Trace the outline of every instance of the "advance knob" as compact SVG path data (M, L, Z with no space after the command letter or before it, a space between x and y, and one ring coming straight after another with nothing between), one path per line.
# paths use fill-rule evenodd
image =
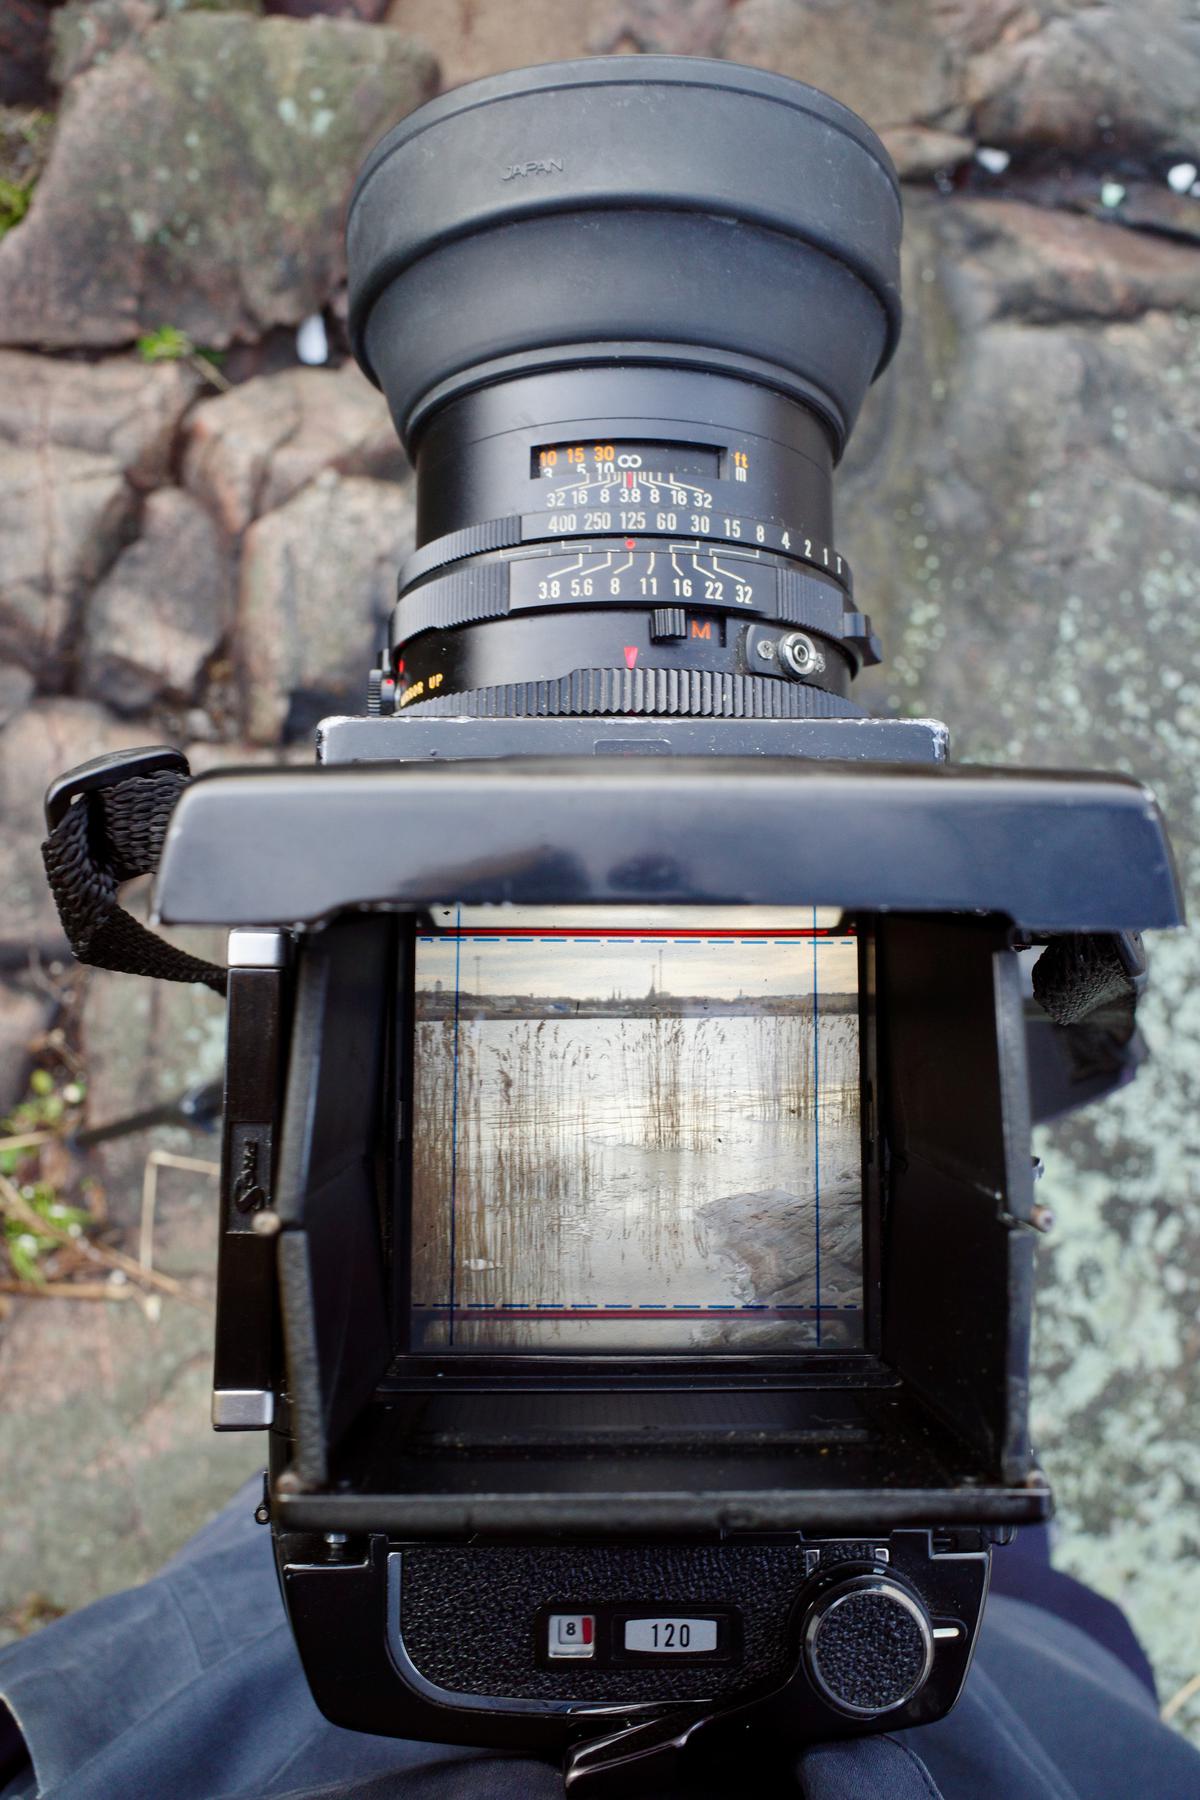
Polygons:
M871 1573L840 1581L823 1592L809 1607L802 1626L803 1655L808 1675L821 1696L839 1712L857 1718L871 1718L904 1705L921 1690L932 1668L934 1646L930 1620L920 1600L894 1580Z

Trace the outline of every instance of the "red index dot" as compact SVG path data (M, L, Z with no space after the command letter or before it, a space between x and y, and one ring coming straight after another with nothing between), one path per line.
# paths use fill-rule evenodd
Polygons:
M625 543L625 547L630 550L634 549L636 546L636 540L632 538L626 538Z

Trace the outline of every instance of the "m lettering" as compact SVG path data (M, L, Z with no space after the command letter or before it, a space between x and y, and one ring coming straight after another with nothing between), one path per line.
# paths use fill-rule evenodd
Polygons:
M700 621L693 619L691 623L691 638L711 639L712 633L712 626L711 621Z

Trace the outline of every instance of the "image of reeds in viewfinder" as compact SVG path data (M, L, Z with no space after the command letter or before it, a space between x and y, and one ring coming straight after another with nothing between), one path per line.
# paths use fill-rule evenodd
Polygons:
M412 1348L439 1352L682 1353L707 1349L801 1351L850 1348L862 1342L862 1230L858 954L855 936L815 910L673 909L669 915L604 908L570 917L543 909L446 909L417 946L412 1207Z

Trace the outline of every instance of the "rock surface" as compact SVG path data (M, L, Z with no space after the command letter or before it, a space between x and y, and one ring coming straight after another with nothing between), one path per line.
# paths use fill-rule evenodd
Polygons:
M387 21L424 38L438 57L446 86L527 64L622 50L714 56L766 67L825 88L860 112L886 136L912 127L1037 157L1049 153L1153 157L1193 154L1200 140L1200 22L1180 0L1148 0L1144 7L1056 5L1049 0L697 0L621 0L607 7L572 11L555 0L490 0L486 7L455 0L432 9L415 0L392 0ZM932 146L896 135L905 172L917 178L947 165L928 162Z
M554 60L617 52L643 52L717 56L731 0L618 0L602 7L569 8L553 0L490 0L483 7L472 0L445 0L433 9L420 0L393 0L387 13L387 23L422 39L437 57L445 88L491 73Z
M0 861L6 873L0 892L0 966L22 965L31 952L53 956L65 953L65 942L47 886L39 848L45 832L41 800L51 780L72 766L106 752L145 742L145 727L119 723L97 705L74 698L36 702L7 723L0 733Z
M151 487L165 478L179 422L201 386L200 377L182 362L149 365L133 357L115 357L95 364L10 350L0 352L0 440L34 452L50 444L110 457L137 487Z
M1047 0L1011 8L1008 24L969 66L966 94L978 134L987 143L1085 155L1097 148L1147 157L1193 152L1200 138L1200 21L1192 8L1178 0L1140 0L1138 5L1059 6Z
M1195 253L1174 245L1169 265L1155 261L1161 240L1056 214L910 198L907 206L906 331L896 366L869 398L839 485L839 540L884 637L888 661L860 685L873 705L947 719L956 760L1120 769L1149 781L1166 809L1186 889L1200 878L1194 773L1200 727L1200 409L1200 319L1179 309L1188 298L1179 278ZM1192 1624L1200 1598L1191 1563L1189 1519L1200 1491L1200 1456L1183 1420L1196 1399L1195 1318L1200 1302L1200 1212L1186 1125L1200 1105L1200 952L1193 936L1156 939L1145 1025L1153 1058L1126 1093L1038 1135L1047 1170L1040 1192L1059 1222L1039 1256L1033 1432L1058 1498L1060 1561L1122 1603L1155 1655L1164 1696L1183 1685L1200 1652ZM1003 227L989 249L963 253L982 216Z
M22 711L34 694L36 683L29 672L15 663L0 664L0 728Z
M858 112L877 130L914 123L959 133L968 120L963 102L961 57L932 0L745 0L732 11L720 54L734 61L765 66L830 92ZM869 57L861 53L865 42L873 47Z
M306 18L322 15L349 18L375 24L387 11L388 0L265 0L264 10L296 18Z
M1012 316L1037 325L1072 319L1101 321L1135 318L1150 310L1186 308L1195 301L1196 259L1190 248L1166 238L1131 232L1115 223L1044 209L1012 199L961 200L941 215L938 229L947 236L944 266L958 306L982 323L989 317Z
M0 105L40 103L48 97L51 11L41 0L0 0Z
M183 474L186 485L204 500L229 533L241 533L254 518L281 505L326 467L344 473L400 476L404 465L384 399L350 363L338 370L298 369L254 379L196 407L189 418Z
M900 125L882 129L882 140L902 180L924 180L935 176L946 177L970 160L974 152L974 144L970 138L955 133L914 125Z
M50 1025L56 1008L48 992L33 986L28 979L0 979L0 1120L25 1097L32 1060L33 1047Z
M229 557L220 534L200 504L179 489L164 488L151 495L146 505L140 538L121 555L89 601L83 644L85 681L88 692L100 693L120 713L137 713L161 697L186 702L195 698L203 671L231 625L233 594Z
M810 1342L829 1345L855 1343L861 1315L856 1313L848 1326L835 1309L853 1304L861 1298L861 1175L857 1169L842 1169L822 1180L820 1277L815 1253L813 1194L778 1188L722 1196L697 1208L697 1218L712 1251L724 1258L735 1272L733 1292L740 1303L773 1306L812 1306L819 1291L821 1307L833 1309L823 1318L820 1339L812 1319L799 1328ZM744 1319L733 1327L732 1340L741 1349L793 1348L798 1334L794 1323L764 1323L749 1337ZM721 1325L704 1326L704 1343L715 1348L727 1339Z
M54 50L51 68L54 81L62 86L94 64L107 60L115 51L166 16L192 10L258 14L263 10L262 0L68 0L65 5L57 6L53 15L52 34Z
M394 597L397 565L412 546L414 517L412 488L361 478L341 478L328 471L278 510L257 521L246 534L241 571L238 619L246 731L253 742L268 743L309 732L323 712L363 710L367 672L375 656Z
M184 1090L217 1077L221 1071L224 1048L225 1009L222 999L201 985L146 981L110 971L96 971L90 978L82 1013L81 1038L89 1069L88 1116L91 1122L116 1120L154 1104L177 1098ZM99 1145L91 1161L104 1180L109 1213L124 1225L133 1225L137 1216L148 1144L144 1132ZM155 1129L151 1143L157 1148L210 1161L219 1158L219 1141L214 1135L161 1126ZM172 940L197 954L224 962L223 933L192 930L171 932ZM130 899L130 910L145 918L145 883ZM211 1208L213 1191L211 1176L199 1187Z
M106 61L113 53L159 20L162 10L159 0L69 0L54 13L52 73L56 82L62 87L96 63Z
M101 1304L65 1301L24 1303L17 1327L0 1339L0 1378L7 1401L0 1417L0 1459L6 1472L0 1596L7 1611L29 1597L50 1608L68 1609L145 1579L161 1566L167 1546L180 1546L263 1462L263 1446L254 1434L214 1434L207 1426L212 1364L211 1282L194 1293L201 1305L167 1302L156 1319L146 1317L136 1300ZM213 1235L211 1181L172 1173L161 1182L171 1197L160 1205L159 1238L169 1244L167 1271L190 1272L201 1257L211 1258ZM87 1504L74 1509L69 1528L45 1486L47 1471L62 1467L64 1442L70 1446L70 1469L87 1494Z
M432 91L433 61L404 38L341 20L298 21L195 12L160 22L74 81L29 217L0 241L0 341L11 344L120 345L169 323L203 346L222 346L277 325L293 325L323 306L344 272L339 225L358 164L371 142Z
M0 443L0 655L12 658L53 686L62 681L72 649L72 633L84 595L115 555L124 532L133 525L134 495L113 458L51 445L32 452Z

